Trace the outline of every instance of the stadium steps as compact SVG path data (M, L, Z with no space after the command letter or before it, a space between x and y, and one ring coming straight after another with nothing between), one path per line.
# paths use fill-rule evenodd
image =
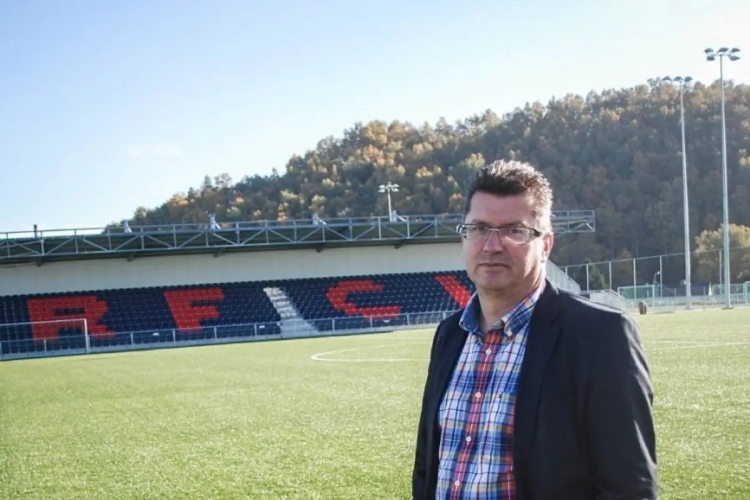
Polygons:
M315 336L319 334L317 329L304 319L303 315L299 312L287 295L285 291L277 287L267 287L263 289L279 315L281 319L279 325L282 337L286 338Z

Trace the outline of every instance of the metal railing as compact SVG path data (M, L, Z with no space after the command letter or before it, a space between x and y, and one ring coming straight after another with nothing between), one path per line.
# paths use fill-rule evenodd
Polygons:
M193 329L155 329L142 331L120 332L106 337L94 335L61 336L57 338L19 339L0 341L0 360L4 360L139 350L282 339L375 333L433 327L456 310L401 314L389 317L344 317L308 320L290 320L281 322L222 325ZM0 333L7 338L20 324L0 324Z
M406 223L411 222L418 223L431 222L448 223L454 225L463 221L463 213L443 214L399 215L397 221L389 216L342 217L321 219L317 222L311 218L303 219L272 220L220 221L206 221L190 223L139 225L112 225L106 226L48 229L0 231L0 239L24 239L53 238L63 236L89 235L130 232L135 233L164 233L224 230L299 228L317 227L321 224L329 226L340 227L380 224L386 225L396 222ZM593 230L595 222L595 212L591 210L562 210L552 212L553 225L564 227L570 225L581 226L581 231L588 232Z

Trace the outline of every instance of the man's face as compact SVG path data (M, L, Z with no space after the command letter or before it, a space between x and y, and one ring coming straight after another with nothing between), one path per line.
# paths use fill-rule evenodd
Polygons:
M497 232L490 232L487 239L463 239L463 251L468 275L479 290L489 294L511 291L526 293L530 292L553 246L553 234L546 234L540 237L532 237L528 242L522 243L513 242L508 238L501 238ZM497 228L504 227L523 227L544 230L534 216L532 205L528 197L523 195L502 197L477 191L472 198L470 211L465 218L465 223Z

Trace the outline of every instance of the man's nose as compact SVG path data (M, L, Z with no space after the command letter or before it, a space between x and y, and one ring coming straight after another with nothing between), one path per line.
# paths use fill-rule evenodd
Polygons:
M488 236L484 243L484 250L491 252L498 252L504 250L504 246L502 238L498 232L494 231L490 231Z

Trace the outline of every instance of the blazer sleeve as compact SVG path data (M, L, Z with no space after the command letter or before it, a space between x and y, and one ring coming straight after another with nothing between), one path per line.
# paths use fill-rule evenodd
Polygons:
M427 478L427 431L428 425L427 418L427 410L430 400L432 374L436 361L435 359L437 347L443 324L438 326L432 343L426 379L422 395L421 408L417 432L416 446L412 476L412 500L426 500Z
M658 495L657 488L657 467L655 433L652 407L653 403L653 389L647 360L641 342L640 333L633 319L623 314L610 316L602 330L596 333L594 358L590 375L586 407L586 419L589 445L592 453L592 462L597 490L597 500L656 500Z

